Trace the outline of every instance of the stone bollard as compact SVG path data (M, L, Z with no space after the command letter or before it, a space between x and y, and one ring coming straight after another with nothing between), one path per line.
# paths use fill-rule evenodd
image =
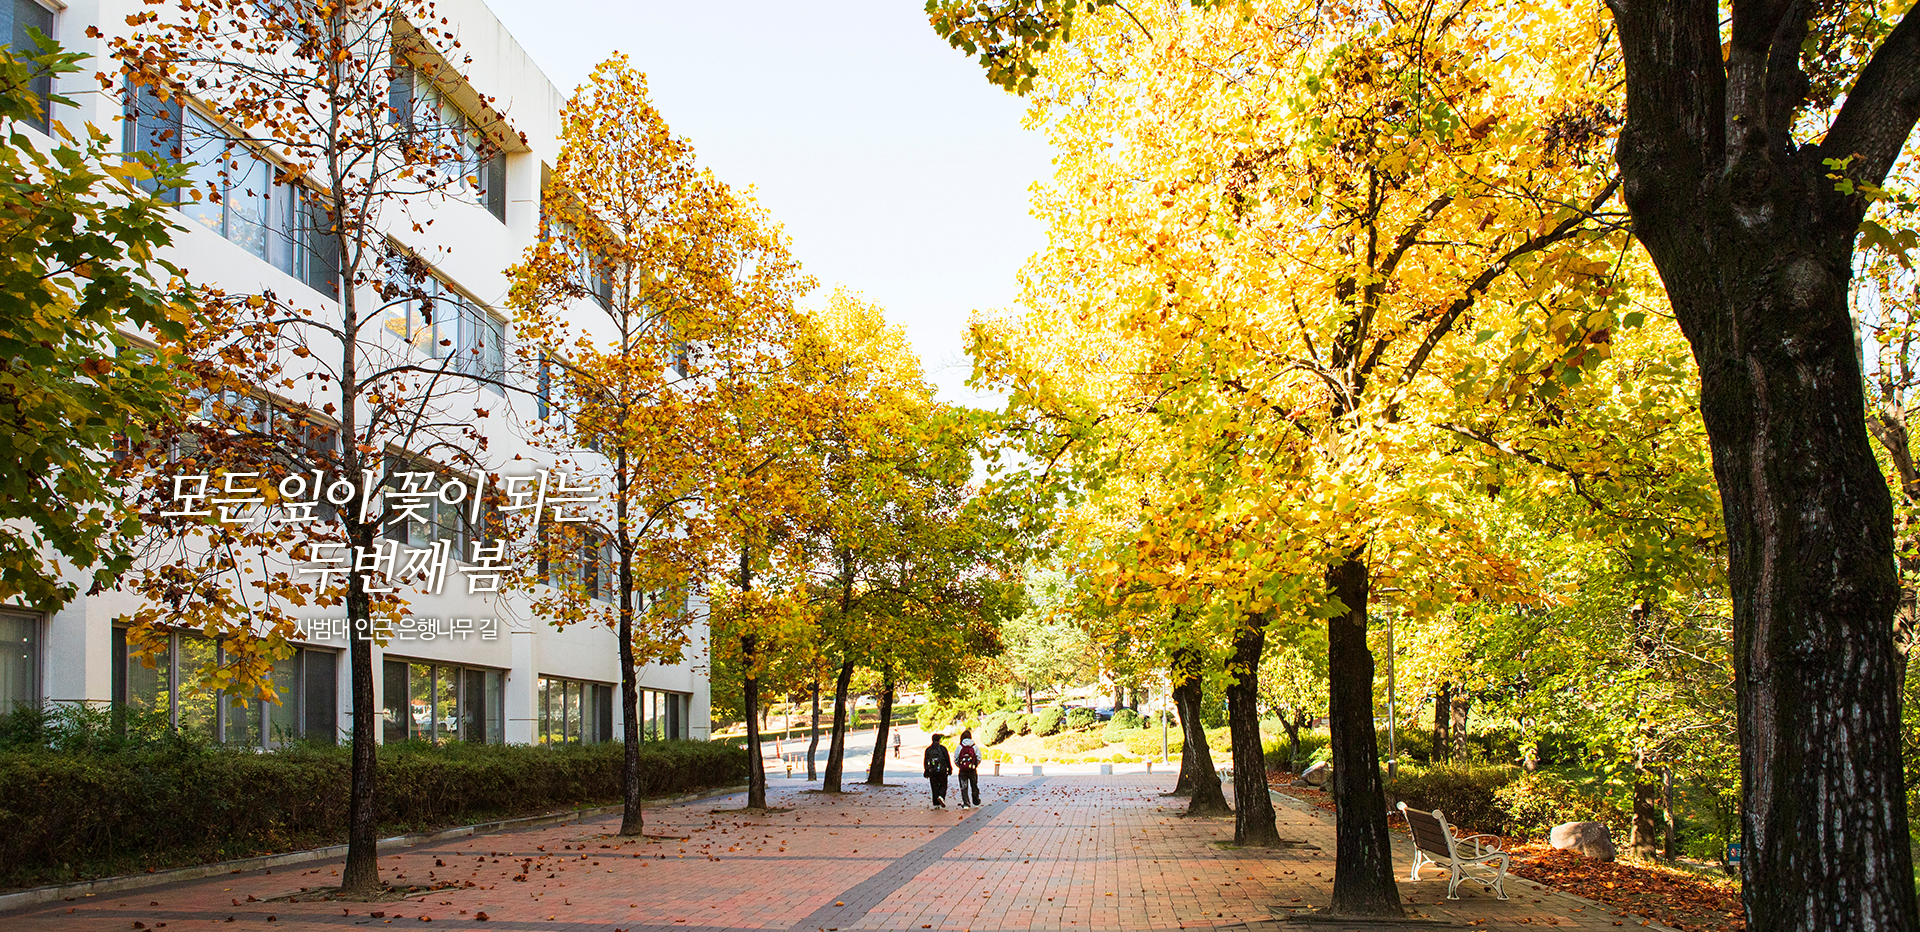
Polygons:
M1100 765L1100 775L1112 775L1113 771L1113 765L1110 763L1104 763Z
M1032 775L1037 776L1043 775L1042 766L1037 764L1032 766Z
M993 776L1000 776L1000 762L996 760L993 764L994 769L993 772Z
M1146 765L1146 773L1150 775L1152 771L1153 762L1147 760Z

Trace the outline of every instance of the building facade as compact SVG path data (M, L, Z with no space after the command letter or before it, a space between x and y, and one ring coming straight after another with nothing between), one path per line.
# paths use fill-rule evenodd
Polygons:
M452 346L462 362L504 379L513 336L505 273L540 234L542 180L556 153L562 95L480 0L442 0L436 6L471 61L395 83L395 110L424 110L471 141L464 195L437 199L431 223L390 234L432 265L428 286L453 313L396 312L381 335L398 352L433 358ZM432 504L390 534L397 542L453 537L452 583L437 592L409 595L411 622L399 625L374 653L381 739L541 744L616 740L622 733L618 647L614 633L600 625L553 626L518 595L467 591L459 575L474 553L455 512ZM57 607L0 605L0 714L19 704L90 703L143 714L222 742L267 747L292 739L341 740L351 727L346 624L319 611L304 627L294 656L275 663L273 678L279 704L244 703L195 685L196 671L220 656L221 645L187 629L165 633L150 667L120 619L139 606L129 593L107 592ZM223 171L194 167L189 174L226 195L177 203L184 229L170 257L192 280L239 293L275 292L324 309L338 291L323 250L302 238L300 189L274 182L271 168L230 162ZM111 34L144 6L136 0L81 0L63 5L32 0L0 0L0 38L24 46L31 26L96 59L52 88L77 104L52 108L55 121L115 128L129 149L152 148L155 139L192 139L196 126L221 119L187 99L129 106L120 94L101 91L94 72L109 71L107 38L89 38L89 26ZM709 715L704 600L692 591L686 595L695 622L681 663L642 668L639 721L645 739L707 738ZM542 455L513 426L547 418L546 404L532 394L482 389L471 397L490 415L474 419L492 459L539 465ZM600 598L614 598L609 585L588 586Z

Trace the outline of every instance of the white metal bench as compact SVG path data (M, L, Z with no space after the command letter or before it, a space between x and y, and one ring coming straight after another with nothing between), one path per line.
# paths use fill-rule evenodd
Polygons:
M1421 868L1428 863L1440 867L1439 857L1447 858L1449 872L1448 899L1457 899L1457 888L1462 880L1472 880L1495 892L1500 900L1508 899L1502 886L1511 862L1511 855L1481 841L1495 836L1479 834L1456 838L1441 811L1426 812L1408 807L1404 801L1397 806L1408 822L1414 841L1414 858L1409 880L1418 881ZM1462 844L1471 844L1471 854L1461 851Z

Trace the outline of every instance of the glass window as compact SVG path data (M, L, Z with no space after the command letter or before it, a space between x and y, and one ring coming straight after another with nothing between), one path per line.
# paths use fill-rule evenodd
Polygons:
M175 706L174 725L182 733L203 735L216 741L221 737L218 727L220 698L217 690L205 687L202 673L219 662L216 642L195 634L176 634Z
M496 671L490 671L486 678L484 699L488 726L485 739L487 743L496 744L504 743L504 674Z
M0 42L20 56L31 57L37 54L40 46L31 36L30 30L37 30L50 39L54 39L53 12L33 0L0 0ZM52 80L50 75L42 74L32 79L31 92L45 103L51 95ZM51 130L47 112L44 108L38 118L26 121L43 132Z
M39 616L0 612L0 714L5 714L17 707L38 707L41 698L39 684L40 620Z
M458 716L459 667L436 666L434 676L433 739L438 742L460 738Z
M301 673L302 721L301 736L307 740L330 744L338 741L338 654L332 651L302 649L299 654L302 664Z
M535 739L536 743L555 744L574 742L595 742L611 740L611 687L605 684L543 676L537 683L537 713L539 718Z
M449 192L484 207L498 219L504 221L507 196L506 157L502 149L425 74L414 68L396 62L398 73L388 95L395 123L402 127L414 146L433 152L436 171L448 180Z
M396 744L408 740L408 665L403 662L388 660L383 665L383 705L381 713L383 725L382 742L388 744Z
M408 738L412 740L423 740L432 738L434 704L433 699L433 675L431 665L414 663L408 665L409 689L409 705Z

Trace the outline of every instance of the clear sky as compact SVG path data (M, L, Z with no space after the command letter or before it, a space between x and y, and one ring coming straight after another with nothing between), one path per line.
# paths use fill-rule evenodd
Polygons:
M1042 136L1020 128L1024 102L988 84L977 64L932 33L918 0L800 2L759 0L487 0L496 14L564 95L612 52L624 51L648 76L653 99L675 132L691 139L702 161L731 185L756 187L759 200L788 230L801 263L823 284L818 300L838 282L862 293L906 329L944 400L980 401L963 383L971 371L961 345L963 325L973 309L1010 306L1015 296L1015 272L1044 242L1044 228L1027 213L1028 185L1050 174L1050 152Z

